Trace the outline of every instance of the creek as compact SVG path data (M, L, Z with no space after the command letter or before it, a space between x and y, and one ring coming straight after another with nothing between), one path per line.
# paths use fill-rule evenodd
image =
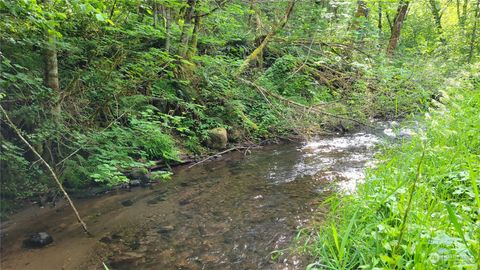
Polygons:
M218 160L206 162L189 169L185 166L175 168L172 180L146 188L133 188L89 199L75 200L80 213L86 221L93 236L85 236L67 205L61 204L54 208L31 207L14 215L1 225L1 269L103 269L103 262L112 269L304 269L308 261L305 257L289 250L298 231L322 219L322 213L317 206L334 192L352 192L359 181L363 180L365 167L371 163L379 137L366 133L356 133L348 135L316 138L307 142L272 145L253 150L249 153L237 152L225 155ZM54 239L53 243L41 249L25 249L21 242L30 234L42 231L48 232Z

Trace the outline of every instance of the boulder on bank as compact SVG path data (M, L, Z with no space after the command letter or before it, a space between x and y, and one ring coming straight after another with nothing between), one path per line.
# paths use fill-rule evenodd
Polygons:
M219 127L215 128L208 131L209 136L207 142L206 140L206 145L210 148L219 150L224 149L226 148L228 140L227 131L225 128Z
M129 174L129 178L130 178L133 180L148 181L149 179L149 173L148 169L141 167L132 169Z
M130 187L147 186L152 180L156 179L152 179L152 173L147 169L143 167L139 167L137 168L133 168L129 173L128 171L125 175L129 178L128 187Z
M40 232L30 236L29 238L23 241L23 243L24 247L29 248L41 248L53 242L53 239L48 233L44 232Z

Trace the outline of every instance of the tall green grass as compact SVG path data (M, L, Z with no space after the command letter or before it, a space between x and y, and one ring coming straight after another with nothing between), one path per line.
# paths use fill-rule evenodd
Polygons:
M442 91L442 97L425 115L422 126L411 139L399 145L384 149L378 158L380 162L375 169L368 172L366 182L360 186L355 194L331 199L331 214L318 231L314 241L307 248L316 261L309 265L310 269L479 269L480 261L480 199L479 195L480 147L480 86L464 79L458 86Z

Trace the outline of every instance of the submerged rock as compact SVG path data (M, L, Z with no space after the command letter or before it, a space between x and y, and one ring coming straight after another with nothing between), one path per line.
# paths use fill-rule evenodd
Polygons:
M126 207L131 206L135 203L131 200L124 200L126 201L122 201L121 204Z
M124 252L118 255L117 255L110 259L110 261L109 265L114 268L123 269L135 269L137 265L145 262L145 254L141 253L133 252Z
M158 233L165 234L163 233L168 233L174 230L174 226L168 225L164 226L159 227Z
M134 180L130 180L129 182L129 186L132 187L136 187L142 185L142 181L135 179Z
M160 195L159 195L150 200L147 201L147 204L151 205L158 204L158 203L166 200L165 196L166 195L162 194Z
M23 241L24 247L31 248L41 248L53 242L53 239L48 233L44 232L40 232L30 236L29 238Z
M128 183L130 187L139 186L143 184L151 181L151 177L152 177L151 173L146 168L142 167L137 167L139 168L133 168L130 172L126 173L126 176L130 179L129 183Z
M206 145L210 148L219 150L222 149L226 148L228 140L227 131L225 128L218 127L220 128L215 128L208 131L209 136L207 142L206 140Z

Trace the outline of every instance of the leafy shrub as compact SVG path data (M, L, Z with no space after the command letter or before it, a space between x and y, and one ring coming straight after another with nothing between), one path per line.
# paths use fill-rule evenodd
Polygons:
M72 186L77 186L87 182L80 180L86 176L98 183L105 184L110 186L127 182L128 180L124 173L133 168L141 168L151 166L149 160L162 159L168 162L178 160L178 151L171 136L163 132L162 126L158 116L155 116L153 110L147 110L138 117L131 116L128 127L124 126L114 125L108 130L93 133L88 136L80 136L80 145L84 145L84 149L88 157L84 158L80 155L76 157L76 162L68 162L64 171L63 178Z
M46 191L48 189L49 185L48 179L43 175L41 169L36 165L32 165L24 158L23 154L24 150L15 145L2 137L1 136L0 165L0 174L1 182L0 197L12 199L13 198L17 198L21 199L30 197Z

